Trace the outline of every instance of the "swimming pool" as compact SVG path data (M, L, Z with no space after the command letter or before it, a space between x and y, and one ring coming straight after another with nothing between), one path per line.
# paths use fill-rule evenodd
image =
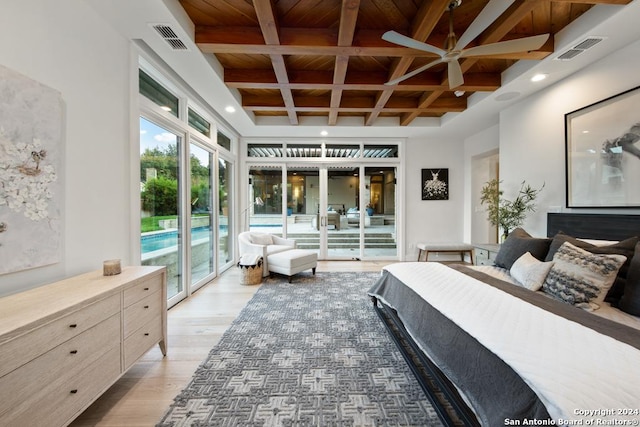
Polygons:
M178 241L178 233L176 229L171 231L157 232L141 235L141 252L146 253L166 248L177 247ZM194 242L198 240L211 238L211 231L210 227L198 227L196 228L192 228L191 235L191 241ZM221 232L226 234L226 227L221 227Z

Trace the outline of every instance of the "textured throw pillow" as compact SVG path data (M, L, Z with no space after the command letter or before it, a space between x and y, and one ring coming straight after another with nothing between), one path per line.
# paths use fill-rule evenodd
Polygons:
M558 249L563 243L568 242L575 246L586 250L595 254L614 254L626 256L626 260L618 272L617 276L611 288L606 295L605 300L614 306L618 306L620 298L621 298L625 288L629 267L635 251L635 247L639 240L638 237L632 237L616 243L607 245L600 245L570 236L561 232L555 235L551 244L545 261L549 261L553 259L554 255Z
M596 310L616 278L617 272L627 258L621 255L604 255L594 254L565 241L556 252L553 258L554 263L543 284L543 291L554 298L581 308Z
M495 265L506 269L510 269L515 261L527 252L539 260L544 260L552 240L548 238L534 238L521 228L517 228L510 232L505 242L501 245L500 249L494 261Z
M636 316L640 316L640 243L638 243L635 249L635 253L631 261L624 290L624 293L619 302L619 308L628 313Z
M542 286L548 274L554 263L553 261L547 262L543 262L537 259L527 252L515 261L510 270L510 275L524 287L533 291L538 291Z
M273 244L272 236L268 234L259 234L255 233L257 234L252 234L251 237L252 243L260 245L269 245Z

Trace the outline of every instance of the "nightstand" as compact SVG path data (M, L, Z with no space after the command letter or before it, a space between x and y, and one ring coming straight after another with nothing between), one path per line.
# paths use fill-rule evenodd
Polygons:
M476 265L493 265L496 256L500 248L500 244L495 244L487 243L485 244L479 243L474 245L475 257Z

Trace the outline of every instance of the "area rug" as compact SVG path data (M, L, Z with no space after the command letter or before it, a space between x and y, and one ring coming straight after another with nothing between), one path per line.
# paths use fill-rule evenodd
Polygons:
M441 426L438 417L374 310L366 293L380 273L322 273L295 276L293 283L288 283L286 278L267 278L195 373L191 382L175 399L157 426Z

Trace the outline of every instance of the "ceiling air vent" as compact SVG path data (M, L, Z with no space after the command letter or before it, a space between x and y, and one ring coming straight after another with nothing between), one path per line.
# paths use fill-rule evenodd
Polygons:
M169 25L163 24L151 24L152 28L154 28L159 35L169 44L172 50L181 51L188 51L189 49L173 30Z
M555 58L557 60L570 60L574 58L578 55L602 41L604 40L604 37L596 36L590 36L577 44L571 48L565 51Z

